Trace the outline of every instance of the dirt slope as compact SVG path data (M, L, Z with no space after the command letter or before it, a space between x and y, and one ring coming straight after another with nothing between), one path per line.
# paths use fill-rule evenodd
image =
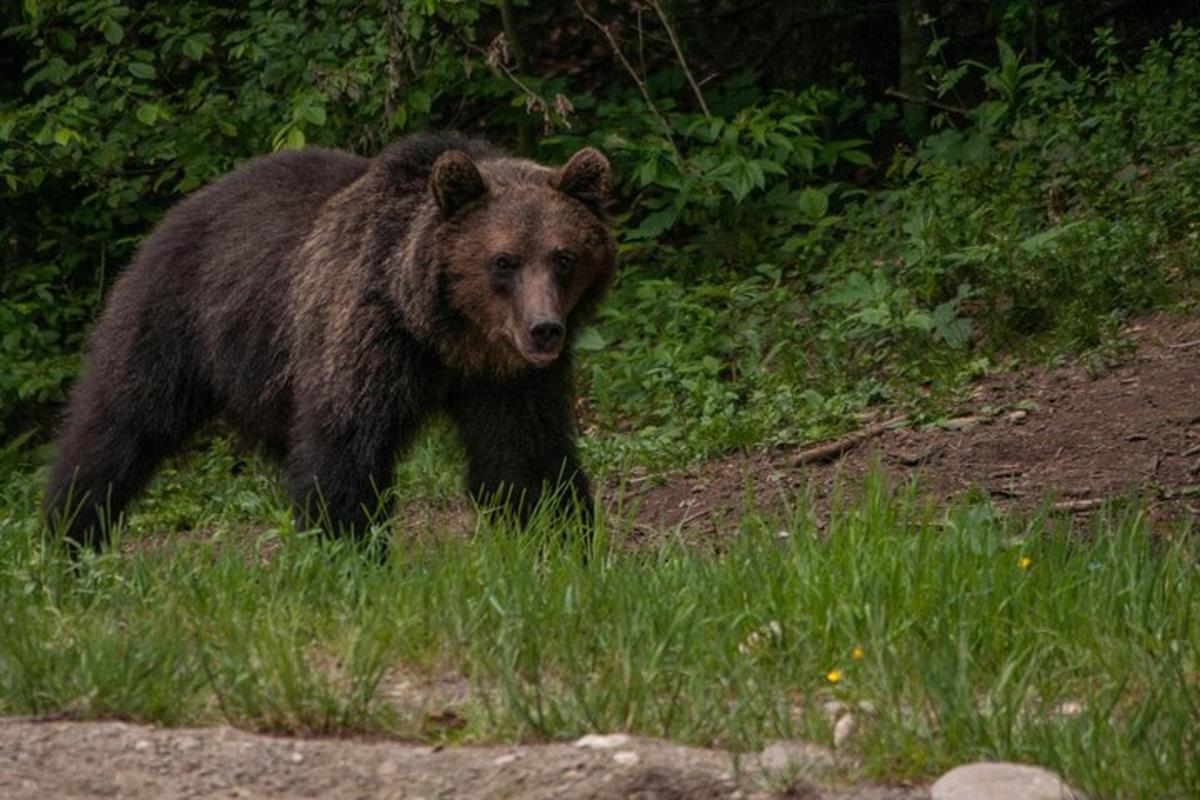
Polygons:
M915 475L935 496L950 497L972 488L984 491L1002 508L1033 509L1049 498L1066 512L1088 511L1108 500L1140 496L1147 500L1153 522L1179 518L1200 511L1200 315L1185 318L1163 314L1147 318L1127 330L1133 348L1095 376L1078 364L992 376L975 388L970 405L941 426L890 429L823 463L796 463L801 450L777 451L733 458L675 475L624 500L638 508L639 525L647 530L678 527L698 539L727 531L741 509L749 485L759 506L781 506L781 493L808 488L819 513L837 479L859 477L877 462L890 477L903 481Z

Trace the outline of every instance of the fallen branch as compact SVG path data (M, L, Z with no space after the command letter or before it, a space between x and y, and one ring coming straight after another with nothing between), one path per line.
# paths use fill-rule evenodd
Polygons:
M887 421L865 427L841 439L807 449L797 454L793 461L794 466L828 462L847 452L863 442L875 437L889 430L902 426L908 422L908 417L903 415Z
M1061 501L1052 504L1051 510L1056 511L1064 511L1074 513L1090 510L1101 506L1106 502L1104 498L1085 498L1085 499Z
M1200 346L1200 340L1194 340L1186 342L1173 344L1169 345L1169 348L1174 349L1185 349Z

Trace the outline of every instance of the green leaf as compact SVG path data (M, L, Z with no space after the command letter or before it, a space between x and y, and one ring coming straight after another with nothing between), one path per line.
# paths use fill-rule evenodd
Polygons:
M323 126L326 121L326 111L324 107L320 105L309 105L304 108L303 115L304 119L317 126Z
M819 190L809 187L799 193L797 200L797 207L805 216L812 220L818 220L827 214L829 201L827 196Z
M408 94L408 105L415 111L422 113L428 113L431 108L431 98L429 94L422 90L416 90Z
M61 146L65 146L73 140L82 142L83 140L79 133L67 127L59 127L54 131L53 138L55 143Z
M202 59L207 49L204 39L196 35L186 37L182 47L183 52L186 57L194 61L198 61Z
M300 149L304 147L306 143L306 138L303 131L300 127L292 127L289 131L286 138L286 147L294 149Z
M838 157L842 160L852 164L863 166L868 166L873 163L871 157L867 154L861 151L855 150L847 150L838 153Z
M131 62L128 66L128 70L134 77L146 80L151 80L156 76L156 72L153 66L149 64L141 62Z
M124 37L124 32L120 25L111 18L106 18L102 24L104 35L109 44L115 45L120 43Z
M402 131L405 127L408 120L408 116L407 107L401 103L395 110L389 122L389 127L393 130Z
M581 332L576 340L575 345L576 349L584 351L599 351L604 349L608 343L595 327L588 327Z
M138 120L147 125L153 125L160 116L160 109L155 103L144 103L136 110L136 116Z
M652 213L646 216L638 227L627 234L629 239L648 239L657 237L673 226L679 214L679 209L671 206Z

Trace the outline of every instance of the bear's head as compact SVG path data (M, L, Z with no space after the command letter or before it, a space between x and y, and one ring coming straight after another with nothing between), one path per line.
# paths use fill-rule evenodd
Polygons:
M425 247L437 287L438 303L446 306L458 323L458 331L436 343L445 361L465 371L507 375L556 363L609 282L615 268L616 244L605 210L612 182L608 160L594 148L583 148L558 170L516 158L490 158L476 161L461 150L446 150L434 162L427 185L433 201L433 225L425 229Z

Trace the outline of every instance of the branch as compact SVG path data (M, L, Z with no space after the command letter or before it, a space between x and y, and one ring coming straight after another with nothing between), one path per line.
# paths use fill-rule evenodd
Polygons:
M838 457L864 442L889 430L901 427L908 423L908 417L903 415L887 421L863 428L841 439L807 449L797 454L793 461L794 466L799 466L816 463L825 463Z
M706 118L712 118L699 86L689 68L676 35L658 0L649 0L650 5L654 9L667 33L676 54L679 63L692 89L702 111Z
M588 12L583 6L580 0L574 0L576 6L582 16L595 27L599 29L608 41L614 53L624 68L638 87L648 107L662 125L663 132L671 146L677 153L679 152L671 132L670 124L662 113L654 103L644 81L633 68L624 55L612 34L606 26Z
M965 116L970 112L966 109L961 107L948 105L932 99L915 97L900 91L892 86L885 90L884 94L904 102L933 108L958 115Z

